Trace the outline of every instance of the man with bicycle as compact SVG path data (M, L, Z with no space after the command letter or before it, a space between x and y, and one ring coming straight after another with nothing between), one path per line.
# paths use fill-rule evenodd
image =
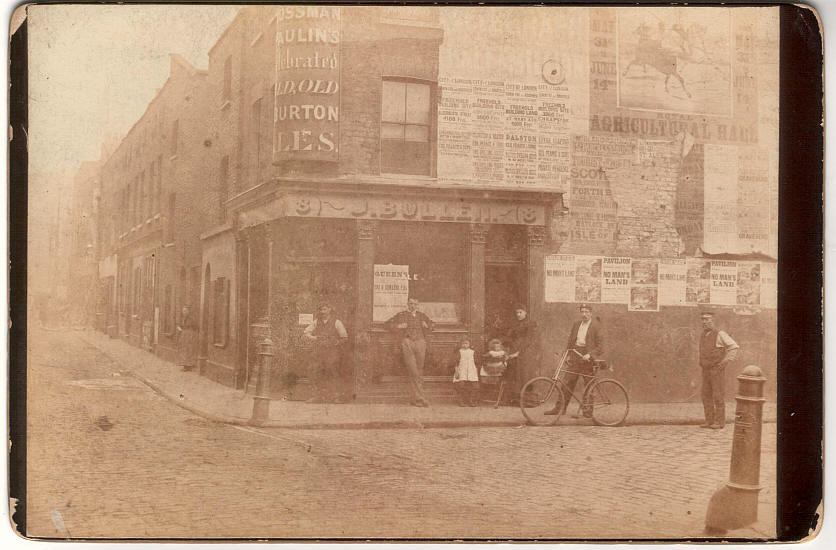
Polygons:
M583 303L578 307L582 318L573 324L567 344L569 352L567 368L564 380L562 407L558 404L551 410L543 413L547 415L564 414L572 394L581 375L593 375L593 362L600 357L603 352L603 336L599 321L592 319L592 309L588 304ZM591 417L591 412L585 402L582 408L584 417Z

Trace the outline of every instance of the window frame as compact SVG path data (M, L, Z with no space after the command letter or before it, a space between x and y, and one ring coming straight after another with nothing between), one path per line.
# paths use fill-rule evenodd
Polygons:
M426 79L411 77L383 75L380 82L379 135L379 173L383 175L401 177L425 177L434 178L436 174L436 149L435 145L437 140L437 82ZM403 138L400 143L425 143L421 141L411 141L406 139L406 130L407 126L426 127L427 131L427 160L428 164L426 173L416 174L412 173L387 171L384 167L384 141L399 141L388 138L384 139L383 130L384 124L399 125L403 127ZM425 124L407 122L406 118L407 108L407 96L408 84L415 84L424 85L428 87L427 123ZM404 122L399 122L384 120L383 111L384 103L383 90L386 82L404 83Z

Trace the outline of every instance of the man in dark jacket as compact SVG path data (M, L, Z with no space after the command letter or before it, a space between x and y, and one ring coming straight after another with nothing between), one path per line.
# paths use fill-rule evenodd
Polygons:
M331 305L323 302L318 309L317 318L304 331L303 338L310 342L314 345L313 367L311 377L317 392L317 396L313 398L314 402L342 401L339 390L341 354L347 340L347 332L342 322L333 315Z
M588 375L593 375L593 361L602 357L604 341L601 327L599 322L592 319L592 311L590 305L583 303L579 307L582 318L574 323L570 332L567 347L569 351L568 362L565 367L564 382L565 386L563 391L564 395L562 410L557 406L544 414L564 414L581 374ZM583 415L587 417L591 416L591 411L583 406Z
M426 341L425 336L433 331L433 324L427 315L418 310L418 300L414 298L408 298L407 311L401 311L386 322L387 329L398 334L401 341L401 348L404 364L406 368L413 396L412 405L423 407L428 407L429 403L424 394L423 387L423 370L426 351Z

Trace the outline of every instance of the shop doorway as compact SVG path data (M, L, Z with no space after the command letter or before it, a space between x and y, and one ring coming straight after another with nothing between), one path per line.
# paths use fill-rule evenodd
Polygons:
M487 340L494 338L504 339L515 320L514 306L518 303L527 304L527 279L521 264L500 264L496 265L486 264L485 269L485 336Z

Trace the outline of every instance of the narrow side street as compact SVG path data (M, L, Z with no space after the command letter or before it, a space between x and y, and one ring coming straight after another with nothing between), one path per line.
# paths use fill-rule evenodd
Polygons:
M170 403L133 378L114 375L124 368L70 332L31 331L43 340L30 348L29 373L28 523L30 536L117 537L221 537L574 538L631 538L700 537L709 496L727 479L732 430L700 430L694 426L556 427L354 430L300 430L239 427L209 422ZM761 480L768 480L760 494L760 519L747 536L774 535L775 424L764 424Z

